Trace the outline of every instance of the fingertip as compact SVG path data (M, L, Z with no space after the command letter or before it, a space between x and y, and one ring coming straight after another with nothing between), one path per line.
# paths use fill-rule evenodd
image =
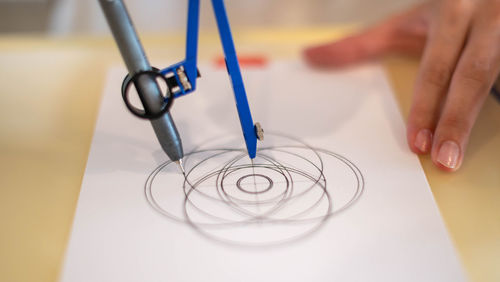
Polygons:
M414 128L408 125L407 135L407 139L408 145L411 151L416 154L421 155L430 153L432 147L433 137L433 133L430 129L426 128Z
M307 48L302 51L302 56L305 60L308 63L314 66L320 64L322 55L322 53L320 50L321 46L313 46Z
M375 40L370 37L371 32L365 32L354 35L322 45L314 46L304 49L303 54L307 62L318 67L343 67L361 62L369 59L375 56L382 54L384 49L380 47L381 45Z
M432 161L437 168L442 171L450 173L455 172L459 169L461 165L453 168L447 167L449 166L444 165L438 161L433 159L432 160Z
M413 141L413 147L415 151L419 154L425 154L429 153L432 147L432 132L428 129L420 129L416 134Z
M432 152L436 131L436 125L438 117L436 113L438 109L437 103L435 100L436 97L424 97L417 92L415 92L413 96L413 100L408 117L407 126L407 138L408 144L412 151L417 154L428 154Z
M450 168L440 163L433 160L434 165L440 170L446 172L451 173L455 172L460 168L458 167L454 168Z
M314 66L321 67L335 67L340 65L340 57L336 54L342 53L342 50L338 50L338 42L332 42L327 44L315 46L310 47L303 50L303 57L305 58L306 62Z
M455 172L460 168L462 164L463 154L462 150L460 146L457 141L451 140L446 140L434 145L432 155L432 159L434 164L440 169L447 172Z

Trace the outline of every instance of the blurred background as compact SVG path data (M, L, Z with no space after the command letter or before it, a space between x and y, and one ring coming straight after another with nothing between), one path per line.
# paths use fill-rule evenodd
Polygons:
M368 24L422 0L225 0L232 26L239 27L281 27L318 26L355 23ZM38 33L59 36L79 34L106 34L108 30L97 0L0 0L0 33ZM185 25L186 9L186 0L127 0L126 3L137 28L142 32L156 32L183 29ZM214 24L211 5L208 0L202 0L201 22L201 28L213 28Z

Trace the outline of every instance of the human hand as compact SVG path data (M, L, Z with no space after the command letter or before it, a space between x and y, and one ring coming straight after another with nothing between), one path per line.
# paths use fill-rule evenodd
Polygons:
M342 67L390 53L423 54L419 71L414 90L413 98L407 125L407 141L412 151L418 154L430 154L435 165L446 171L455 171L461 166L471 131L484 102L500 70L500 0L437 0L420 5L360 33L342 40L306 49L303 54L310 64L320 67Z

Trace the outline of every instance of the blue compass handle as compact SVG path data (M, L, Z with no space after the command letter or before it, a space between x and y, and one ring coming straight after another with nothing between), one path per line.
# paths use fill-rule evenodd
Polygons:
M215 15L220 37L223 48L227 70L230 77L240 122L249 156L252 160L256 155L257 141L257 137L248 101L235 48L226 11L223 0L212 0L212 3Z
M247 150L250 158L255 158L257 146L257 131L252 118L237 56L223 0L212 0L212 4L225 57L226 66L231 82L235 99L238 114ZM196 81L199 75L197 67L197 56L199 25L200 0L189 0L188 5L187 31L186 38L186 52L184 60L161 70L160 73L166 77L168 86L173 98L177 98L195 91L196 87Z

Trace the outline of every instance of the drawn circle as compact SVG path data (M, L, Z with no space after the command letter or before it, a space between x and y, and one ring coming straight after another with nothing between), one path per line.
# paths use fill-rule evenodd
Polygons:
M146 182L145 193L148 203L160 214L176 221L187 224L202 235L210 239L221 243L248 247L268 247L301 240L315 233L333 216L345 211L358 201L364 190L364 181L362 173L354 163L341 155L327 150L312 147L295 139L283 135L269 134L265 144L259 147L256 158L251 163L245 150L231 147L218 148L208 145L204 148L200 148L186 155L184 160L186 175L181 177L173 163L169 161L162 164L151 173ZM178 190L171 183L176 183Z
M256 174L252 175L248 174L250 175L245 175L241 177L237 180L236 185L239 190L249 194L259 194L264 193L270 190L273 186L273 182L271 178L265 175L261 174ZM255 184L254 191L250 191L251 187L247 187L252 185L252 183L249 183L248 180L253 180L250 178L254 178L253 181L256 182L255 178L259 179L263 179L267 182L266 183L263 189L261 185L258 186L258 188ZM256 183L259 184L261 183Z
M274 193L272 197L261 198L263 197L256 198L252 197L250 199L244 198L246 195L232 193L228 186L233 186L235 182L230 177L239 173L243 175L242 177L250 176L248 177L258 176L254 172L256 167L244 166L233 166L234 162L239 161L247 157L245 153L238 152L238 157L228 164L217 177L220 182L220 190L219 197L229 204L233 204L236 207L241 204L245 205L249 205L261 203L262 204L277 203L277 201L284 199L289 191L290 185L287 177L284 171L276 169L276 167L259 165L258 167L266 170L266 174L286 182L286 185L281 185L281 187L275 187L275 191L279 191L279 193ZM264 191L251 193L243 191L244 193L257 195L267 192L274 186L274 183L269 176L265 176L267 179L271 180L270 187ZM238 181L242 178L240 177L236 182L236 187L241 191L241 187L238 187Z

